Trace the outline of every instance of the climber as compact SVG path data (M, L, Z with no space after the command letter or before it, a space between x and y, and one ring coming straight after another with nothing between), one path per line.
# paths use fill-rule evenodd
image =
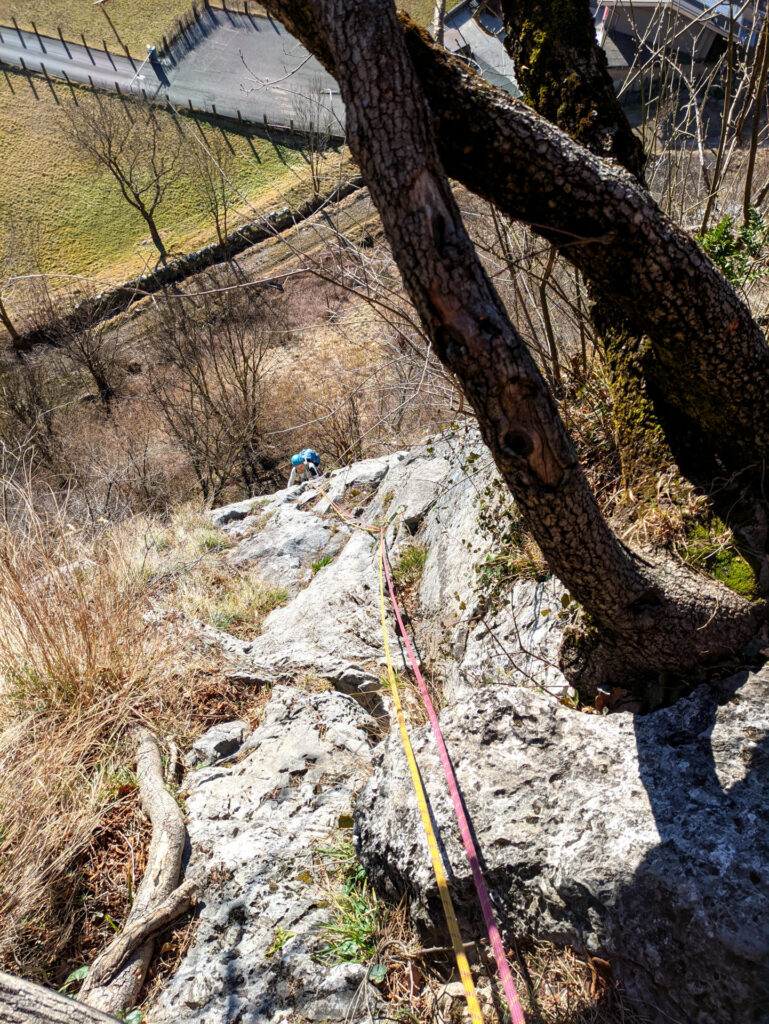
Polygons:
M306 469L314 474L316 478L320 476L320 456L312 449L307 448L296 454L291 457L291 463L292 467L287 487L291 487L297 474L302 475Z

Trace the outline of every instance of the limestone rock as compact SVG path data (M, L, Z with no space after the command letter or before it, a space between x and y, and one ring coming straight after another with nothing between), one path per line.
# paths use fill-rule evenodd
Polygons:
M188 776L186 799L191 855L185 871L201 879L201 910L194 943L150 1013L153 1024L235 1024L246 1019L252 1024L276 1024L280 1021L357 1021L367 1019L366 1002L376 1009L378 997L360 964L325 964L314 959L327 939L323 929L330 917L325 894L318 889L317 849L333 838L340 818L349 816L352 795L370 769L370 752L375 724L353 699L335 692L305 693L286 686L277 686L261 723L247 741L248 755L236 765L201 768Z
M769 810L766 796L769 789L769 669L756 674L743 673L713 688L703 686L672 707L643 717L621 714L602 717L577 713L528 688L493 685L461 691L459 703L442 713L442 725L503 929L510 935L530 934L606 955L630 995L641 1002L652 1019L698 1024L718 1020L763 1024L769 1021ZM410 890L425 922L442 931L442 916L406 764L396 735L376 752L374 773L361 794L355 811L357 847L371 878L394 893ZM414 747L447 853L459 908L471 933L481 931L470 872L460 843L433 742L424 729L414 732Z
M194 743L192 748L185 758L186 767L193 767L197 765L212 765L225 758L233 756L238 751L250 729L248 723L238 720L214 725Z

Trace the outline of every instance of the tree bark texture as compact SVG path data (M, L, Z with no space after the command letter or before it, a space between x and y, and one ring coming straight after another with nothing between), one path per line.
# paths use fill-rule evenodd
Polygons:
M769 595L769 508L761 472L744 474L736 464L725 465L717 451L702 444L702 435L690 416L671 402L664 384L670 377L649 339L634 331L614 300L593 281L587 284L591 299L591 317L601 345L613 399L613 418L625 483L644 495L654 492L659 472L676 460L685 474L708 492L719 515L732 527L736 543L754 570L759 594ZM519 82L530 105L595 154L614 158L643 184L644 157L640 142L633 134L612 85L604 53L596 42L592 17L587 0L502 0L506 29L506 47L515 61Z
M666 436L685 472L722 482L734 473L763 496L769 449L769 346L745 303L693 240L663 213L629 172L594 155L523 103L489 85L457 59L433 44L426 33L402 14L401 21L409 54L430 108L436 142L446 172L512 218L528 224L559 247L560 254L576 267L623 319L635 337L648 336L654 356L646 376L656 406L667 409ZM313 4L271 0L266 5L338 78L343 73L323 32ZM678 452L679 438L686 451Z
M645 156L641 141L633 132L613 87L604 51L597 45L593 18L587 0L501 0L506 30L505 46L516 64L517 80L529 105L596 155L614 159L644 185ZM624 483L642 494L655 489L658 473L674 460L646 382L647 365L654 357L647 339L634 336L613 302L602 295L594 284L588 284L590 315L599 340L612 393L615 434L621 458Z
M296 32L298 25L312 23L326 53L334 53L334 69L346 108L349 143L376 205L406 287L441 360L458 379L475 410L484 439L552 570L585 608L613 651L610 673L631 674L692 666L708 656L720 657L748 640L764 612L719 586L681 572L671 588L654 563L623 546L604 521L543 378L487 276L468 237L438 155L427 108L393 8L376 0L268 0L266 7ZM604 680L597 670L599 658L591 647L591 687ZM585 646L570 654L569 668L578 676ZM628 183L628 174L618 171L620 183Z
M142 807L152 823L152 835L146 868L123 931L94 962L79 995L80 1000L108 1013L119 1013L131 1008L138 998L152 954L154 941L147 925L161 927L189 906L191 895L190 884L177 888L186 835L181 809L164 785L160 749L154 736L143 726L138 731L137 771Z
M527 103L544 117L567 133L576 141L598 155L614 159L643 184L646 159L641 141L633 132L615 94L604 51L596 43L594 21L587 0L501 0L506 34L505 45L515 64L517 81Z
M16 977L0 972L0 1024L113 1024L115 1018L55 991Z

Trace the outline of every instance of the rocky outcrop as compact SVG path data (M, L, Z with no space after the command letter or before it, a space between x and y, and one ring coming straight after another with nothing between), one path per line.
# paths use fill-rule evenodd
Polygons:
M703 686L671 708L645 716L580 714L530 689L492 685L461 692L458 703L442 713L442 726L500 917L508 935L533 935L607 956L626 989L653 1019L682 1022L738 1021L745 1024L769 1021L769 746L769 670L753 675L744 673L712 688ZM375 772L358 801L355 812L357 849L370 877L394 895L408 890L424 924L440 928L442 916L406 765L397 737L391 737L375 754ZM453 885L469 932L481 933L469 868L463 853L433 742L423 728L414 734L414 746L451 867Z
M231 683L274 688L261 728L245 737L243 722L216 728L198 743L189 761L216 762L187 776L191 857L188 871L204 877L203 905L196 941L151 1017L153 1024L175 1021L214 1024L356 1018L356 990L375 999L361 965L315 963L328 918L316 885L313 856L340 821L350 823L353 797L370 775L355 810L359 855L374 882L395 895L408 890L416 919L444 945L444 926L406 766L396 734L379 744L391 707L381 684L383 657L379 611L376 536L351 528L330 509L329 496L361 520L384 522L393 565L414 542L427 551L422 577L410 592L418 653L442 687L444 732L507 937L531 935L605 955L628 992L643 1006L643 1019L689 1024L715 1020L769 1024L767 752L769 670L700 689L673 707L645 716L580 714L569 707L568 686L557 666L558 644L573 607L558 580L519 579L502 601L487 605L475 571L497 542L479 523L479 504L495 473L474 432L462 430L393 455L358 463L313 482L211 512L211 521L234 542L227 555L243 570L288 590L289 601L266 617L261 633L247 641L201 626L201 637L220 648ZM412 737L445 849L464 927L473 938L481 933L477 907L432 740L422 728Z
M233 1024L246 1019L252 1024L293 1020L356 1022L364 1016L366 1002L376 1007L377 992L366 980L366 968L356 963L325 964L316 958L329 937L324 928L330 920L326 894L318 886L318 850L335 835L340 822L349 819L352 795L369 769L375 724L353 699L332 692L306 693L284 686L276 688L260 726L245 741L243 758L233 765L201 768L188 775L185 790L191 852L185 874L199 879L201 911L194 944L150 1014L153 1024L176 1024L180 1021L204 1024Z
M371 522L390 521L386 534L392 562L414 541L426 546L427 558L419 587L420 649L444 682L447 696L460 684L504 679L512 684L543 686L555 696L570 690L557 665L557 649L565 622L561 600L563 589L558 582L518 581L510 601L479 619L476 566L493 545L493 538L478 529L478 498L495 471L475 432L463 430L427 441L408 452L362 461L322 479L322 493L310 482L269 496L240 502L211 512L212 522L237 542L229 557L241 567L252 566L263 579L289 589L293 599L267 617L261 635L241 648L242 668L288 679L308 671L347 692L370 693L378 689L383 662L377 579L378 542L375 536L349 528L331 509L325 495L337 502L344 500L352 513ZM225 641L235 657L237 646Z

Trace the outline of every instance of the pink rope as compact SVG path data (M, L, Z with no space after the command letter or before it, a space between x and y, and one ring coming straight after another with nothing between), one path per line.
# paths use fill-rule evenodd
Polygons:
M402 620L386 558L383 561L390 598L400 632L429 717L463 842L470 865L476 890L513 1024L527 1024L505 954L490 898L456 781L454 772L435 711Z

